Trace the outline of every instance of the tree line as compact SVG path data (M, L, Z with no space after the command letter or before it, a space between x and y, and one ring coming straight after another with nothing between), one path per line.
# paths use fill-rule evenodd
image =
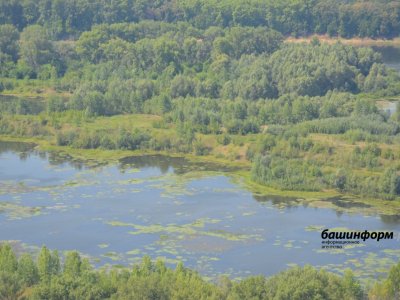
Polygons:
M147 21L136 24L126 24L100 25L82 34L76 43L55 43L50 40L44 27L36 25L26 27L21 34L11 25L0 25L0 57L1 73L3 77L22 79L26 78L47 80L59 91L73 92L72 99L65 108L84 110L93 115L109 115L125 113L151 113L162 114L172 109L171 99L196 97L200 98L255 101L262 99L274 99L293 94L299 96L323 96L330 91L340 91L356 94L361 92L390 96L400 93L399 75L382 64L380 55L368 48L356 48L340 44L328 45L317 42L307 45L282 44L282 34L265 27L235 27L224 29L215 26L204 30L197 29L186 23L173 24ZM2 80L2 89L13 89L13 81ZM64 106L60 105L53 108L60 110Z
M225 299L229 300L242 299L270 299L276 300L291 299L295 300L308 299L378 299L382 300L396 299L400 292L400 264L393 266L390 270L387 278L375 283L369 290L363 288L355 278L350 270L346 270L342 277L324 270L318 270L310 266L291 268L271 277L253 276L237 281L233 281L223 276L216 282L207 282L196 272L185 267L180 262L175 269L167 267L162 260L153 261L147 256L143 257L142 263L134 265L133 268L94 269L88 260L75 251L70 251L61 257L57 250L52 251L43 246L35 259L27 253L17 256L8 243L0 245L0 298L5 299L105 299Z
M206 28L212 26L226 27L235 26L267 26L280 32L285 35L307 35L313 33L335 35L349 38L353 36L390 38L398 35L400 31L400 5L397 1L377 0L362 1L358 0L339 1L317 0L253 0L244 2L236 0L210 1L199 0L167 1L120 0L111 2L104 0L100 1L74 0L63 1L57 0L1 0L0 5L0 24L12 24L21 31L25 27L36 24L44 26L51 36L56 39L76 37L81 33L91 29L94 25L127 22L138 22L142 20L150 20L170 22L186 21L198 28Z
M316 140L315 135L333 135L352 143L375 143L396 144L399 140L399 113L391 116L377 109L374 98L400 95L400 75L383 64L381 56L369 48L348 46L338 43L331 45L324 44L315 39L309 44L285 44L283 34L269 25L249 24L228 24L224 26L198 26L192 21L159 21L139 19L136 23L99 22L76 36L77 40L56 40L45 24L40 22L23 26L8 24L0 25L0 90L13 93L35 89L33 83L53 92L38 101L24 99L0 101L0 134L25 136L52 137L57 145L89 149L108 149L171 151L207 155L218 147L233 148L248 143L242 152L253 165L253 180L282 189L315 190L334 188L341 191L393 199L399 196L398 175L397 156L383 151L378 155L361 150L337 155L335 146L329 147ZM125 126L114 128L95 128L85 125L99 118L129 114L156 114L162 118L144 130ZM204 135L215 136L216 143L206 143ZM341 171L349 166L360 172L352 174ZM193 3L188 1L175 4L189 9ZM388 8L392 3L373 2ZM209 5L199 2L198 11ZM390 173L384 173L388 165L393 169Z

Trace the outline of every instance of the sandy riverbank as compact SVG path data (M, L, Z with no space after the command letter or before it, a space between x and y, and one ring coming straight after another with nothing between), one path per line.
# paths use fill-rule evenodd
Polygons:
M356 38L346 39L338 37L330 37L326 35L310 35L312 36L298 38L290 37L286 38L285 41L291 43L295 43L310 42L315 36L322 42L332 44L339 42L350 45L359 46L400 46L400 38L388 39L382 39L360 38Z

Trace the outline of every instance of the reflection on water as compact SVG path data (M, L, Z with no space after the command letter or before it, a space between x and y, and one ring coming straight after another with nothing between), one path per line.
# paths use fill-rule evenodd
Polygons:
M97 165L92 162L77 162L62 153L45 153L19 143L0 143L0 240L17 240L32 246L46 245L62 250L75 249L91 257L96 265L115 264L129 265L139 261L143 255L149 255L153 258L163 257L170 266L179 261L207 276L214 278L224 273L234 278L257 274L270 275L285 269L292 264L310 264L339 272L348 267L352 268L359 278L370 278L384 273L399 259L398 242L394 240L367 241L360 247L331 251L321 249L321 231L325 228L347 230L391 230L397 233L400 229L400 216L379 216L367 205L338 198L327 199L316 206L299 199L270 196L255 195L229 180L229 172L196 172L200 170L220 170L219 166L209 164L191 163L183 158L174 158L157 155L125 158L117 165ZM21 153L26 153L22 160Z
M224 165L219 165L211 163L199 162L192 162L182 157L173 157L162 155L143 155L141 156L137 156L127 157L120 160L120 166L122 169L131 167L140 168L156 168L160 170L162 174L166 174L170 171L176 174L182 174L186 173L190 171L215 171L216 169L220 172L227 172L236 170L237 168Z
M392 101L394 102L389 101L385 101L380 104L381 109L388 115L391 116L396 112L398 103L397 101Z
M383 63L392 68L395 69L400 72L400 47L388 46L373 46L372 49L380 53L381 53Z
M400 215L380 215L381 220L386 224L395 225L399 224L400 222Z
M303 207L307 207L307 203L305 202L300 201L300 199L298 199L290 197L286 197L271 195L256 195L256 194L252 196L255 200L261 203L269 203L278 208L285 207L285 208L296 207L300 205L301 204L305 206Z
M400 73L400 46L373 46L372 49L378 52L382 55L382 62L387 66L396 70ZM394 114L396 112L397 108L397 103L396 101L390 102L388 101L384 103L381 103L381 109L385 112L390 116Z
M45 110L45 103L44 99L39 97L31 98L18 97L9 95L0 95L0 110L2 113L19 114L31 114L36 115L40 113Z
M57 152L53 151L49 152L42 151L35 149L36 145L33 143L18 142L8 141L0 141L0 154L9 152L17 154L21 160L27 160L32 156L41 158L43 160L47 160L51 166L57 166L66 164L78 170L94 168L107 164L105 162L101 162L90 160L82 160L74 158L64 152Z
M341 208L349 209L356 208L369 208L372 206L361 202L357 202L353 200L348 200L337 197L333 198L330 198L326 200L332 203Z
M16 153L28 152L32 151L35 146L36 145L31 143L11 142L5 141L1 141L0 144L0 154L4 153L5 152L18 152Z
M186 159L179 157L171 157L159 155L145 155L143 156L137 156L124 158L120 160L121 166L123 168L135 167L138 168L158 168L162 174L166 174L169 171L173 170L175 173L180 174L184 173L184 171L188 166L188 162Z

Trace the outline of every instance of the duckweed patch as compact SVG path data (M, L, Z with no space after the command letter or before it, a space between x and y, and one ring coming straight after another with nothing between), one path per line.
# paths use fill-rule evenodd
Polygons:
M25 218L29 218L35 216L39 216L42 212L43 207L32 207L19 205L14 203L6 202L0 202L0 213L5 213L8 219L11 220L17 220Z
M314 231L321 232L327 227L323 225L310 225L306 227L305 230L306 231Z
M329 269L340 273L346 266L358 271L357 277L369 278L384 273L386 266L400 258L400 252L395 245L387 244L388 249L380 251L376 243L346 248L341 251L318 251L320 232L327 227L334 231L364 230L366 225L373 224L378 228L390 224L387 228L399 228L400 220L392 209L396 204L385 203L378 208L368 204L370 200L365 200L366 205L352 205L353 197L340 198L337 202L329 193L283 193L273 197L264 189L244 189L235 182L235 172L213 172L208 166L201 169L197 163L194 168L188 161L183 166L167 164L159 168L155 162L150 165L105 165L93 160L85 163L61 154L55 165L43 164L44 170L26 171L31 178L16 181L0 180L0 204L0 216L5 225L10 225L14 217L32 229L32 238L42 242L43 236L34 233L45 226L49 229L44 239L70 238L68 245L86 253L101 253L92 258L99 266L109 263L109 267L116 264L130 264L140 261L143 254L161 258L171 263L185 261L203 275L214 279L221 274L228 274L232 279L284 268L292 262L294 253L298 253L302 261L315 263L314 257L328 257L331 263ZM43 171L46 176L36 178L37 171ZM383 217L379 212L393 211ZM367 256L372 252L376 252L378 256Z
M230 232L223 230L211 229L213 230L200 230L197 228L204 228L208 224L214 224L219 222L219 220L213 219L203 218L205 219L199 219L191 223L182 225L172 224L161 225L161 224L142 225L130 223L126 223L118 221L107 222L107 224L112 226L127 227L131 227L135 229L135 231L129 231L129 233L133 235L148 234L157 234L161 235L166 234L174 234L188 236L199 236L197 235L215 237L227 240L228 241L235 241L242 242L252 240L259 240L262 238L258 235L252 234L243 234Z
M113 261L120 261L122 259L122 255L114 251L109 251L111 252L107 252L101 255L103 257L111 259Z

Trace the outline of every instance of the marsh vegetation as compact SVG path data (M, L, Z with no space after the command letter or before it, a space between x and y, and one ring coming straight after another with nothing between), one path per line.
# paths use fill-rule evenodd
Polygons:
M289 37L306 37L313 33L333 38L395 39L400 31L400 3L387 1L0 1L0 219L5 229L1 231L1 240L20 240L33 247L43 244L62 251L72 248L92 257L96 267L105 263L131 264L146 254L154 257L165 256L167 264L184 261L203 275L215 278L226 272L233 279L251 274L270 275L293 263L330 267L337 274L349 266L362 283L385 273L399 258L393 240L378 249L368 244L364 249L347 249L345 253L316 252L315 243L307 244L322 226L343 228L343 223L375 231L378 228L397 231L400 199L400 112L396 108L400 95L399 54L395 41L388 48L324 41L327 39L310 38L295 44ZM363 291L345 275L344 279L312 269L296 269L267 280L269 286L280 287L280 280L297 272L335 283L316 297L325 298L328 289L338 291L334 298L359 298ZM247 283L265 286L265 278L253 278L241 283L227 282L224 288L206 283L194 275L200 286L206 286L208 297L235 299L249 296ZM72 234L80 231L64 224L79 224L78 217L86 221L85 242L68 245L59 238L61 232ZM24 225L42 232L41 223L44 219L58 228L42 239L23 234ZM381 285L377 284L372 297L393 297L398 292L390 278ZM262 247L285 254L274 266L259 263ZM265 228L276 228L277 224L298 224L297 238L287 232L269 235ZM135 240L136 246L116 245L112 235ZM259 291L268 298L289 297L267 288ZM115 275L81 271L106 282ZM68 281L59 268L54 279L60 287ZM127 283L132 275L124 271L114 276ZM237 265L233 257L246 248L247 253ZM35 152L14 141L36 143ZM123 290L109 290L107 295L123 298ZM106 239L100 239L90 228L102 229ZM346 278L355 284L350 290L342 287ZM35 297L45 297L40 288L33 287ZM171 278L180 277L177 271L165 271ZM151 267L150 277L162 270ZM296 249L297 261L288 261ZM212 253L223 253L228 261ZM41 278L29 283L41 285ZM139 212L137 206L142 205L145 211Z

